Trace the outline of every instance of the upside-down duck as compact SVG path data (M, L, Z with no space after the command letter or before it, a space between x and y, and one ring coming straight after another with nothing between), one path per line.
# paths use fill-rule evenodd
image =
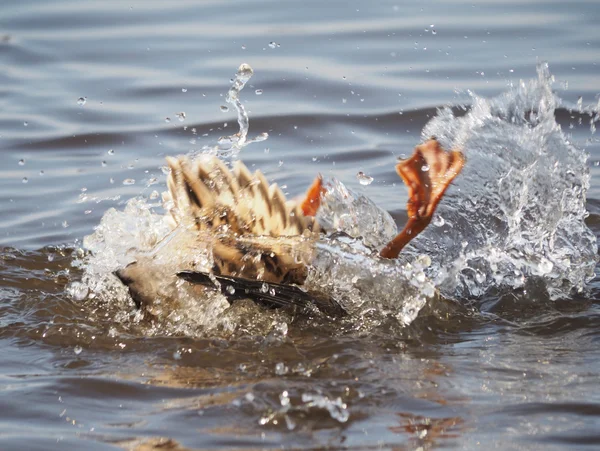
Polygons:
M212 267L208 270L197 270L189 260L173 267L174 277L179 283L188 283L208 289L219 289L231 303L240 298L250 298L263 305L271 307L285 306L316 307L324 313L334 316L343 316L346 312L335 300L302 289L313 254L312 250L321 236L331 231L324 231L315 218L326 190L321 176L317 177L300 201L288 201L277 185L268 183L260 170L252 174L241 161L236 161L231 169L215 156L191 160L187 157L167 158L170 171L167 182L168 190L163 196L172 230L185 230L187 238L170 242L168 237L156 246L183 246L182 254L193 250L206 254ZM401 232L379 250L379 259L395 259L406 245L427 227L446 189L461 170L465 161L463 154L456 150L443 150L437 139L433 138L416 147L411 157L397 163L396 170L410 192L407 206L408 220ZM116 272L117 277L129 288L129 292L138 307L150 306L161 295L157 273L147 263L153 257L143 257ZM265 284L276 289L264 290Z

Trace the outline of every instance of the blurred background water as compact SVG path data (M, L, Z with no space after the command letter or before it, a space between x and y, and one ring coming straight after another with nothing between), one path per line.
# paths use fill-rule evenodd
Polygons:
M471 104L470 91L485 97L497 96L523 80L536 78L536 64L548 60L557 94L564 101L555 116L571 143L589 154L588 224L597 237L600 232L600 148L594 126L599 101L600 11L597 1L421 1L417 2L133 1L4 1L0 6L0 289L0 388L0 449L62 449L71 446L93 449L334 448L434 449L439 447L521 449L595 448L600 441L599 282L594 280L575 298L550 301L526 292L492 295L446 319L425 315L406 329L384 323L367 334L327 322L294 320L286 333L267 330L266 340L256 329L232 338L192 338L115 321L116 311L104 305L77 301L65 294L65 286L79 275L71 264L83 237L91 233L109 207L122 209L126 200L164 190L164 156L197 150L237 130L235 111L221 107L237 66L246 61L256 72L241 96L250 117L250 136L268 131L269 140L246 147L240 156L250 166L256 166L291 195L301 194L317 172L335 176L402 219L406 198L392 169L395 158L409 154L438 108ZM369 186L361 186L355 175L361 171L375 179Z

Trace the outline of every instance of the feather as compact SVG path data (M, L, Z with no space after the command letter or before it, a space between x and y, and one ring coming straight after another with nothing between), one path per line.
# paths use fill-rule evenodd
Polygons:
M202 156L191 162L187 157L167 158L168 164L171 169L167 183L169 193L163 199L175 225L182 224L186 227L209 232L212 237L212 251L215 264L213 269L217 275L255 278L260 281L302 283L306 276L306 265L312 258L314 243L318 236L319 229L313 217L305 216L295 203L287 202L284 194L276 184L269 184L263 174L257 170L253 175L241 161L236 161L231 171L216 157Z
M334 317L342 317L347 315L345 309L334 299L320 295L306 292L295 286L286 284L272 283L266 284L261 281L230 276L214 276L218 284L206 273L193 271L181 271L177 276L191 283L200 285L220 290L231 305L238 299L251 299L258 303L270 308L287 307L297 307L303 309L309 309L314 306L322 312Z

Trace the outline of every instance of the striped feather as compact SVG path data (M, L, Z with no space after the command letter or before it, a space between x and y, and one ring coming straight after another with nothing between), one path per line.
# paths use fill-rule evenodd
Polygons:
M198 230L200 236L212 236L212 248L214 263L213 271L218 275L240 277L279 283L302 283L306 276L306 264L311 260L314 241L318 236L319 228L313 217L304 216L301 210L295 203L286 201L285 195L276 184L269 184L262 173L257 170L253 175L242 162L236 161L231 171L222 161L212 156L201 156L192 162L188 157L166 158L171 171L167 179L168 193L162 196L174 227L180 225Z

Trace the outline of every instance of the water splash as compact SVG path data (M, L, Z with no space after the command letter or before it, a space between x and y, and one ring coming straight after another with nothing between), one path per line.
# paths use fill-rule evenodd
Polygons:
M237 146L243 147L246 141L249 125L249 119L244 107L239 97L241 91L252 76L253 72L252 68L247 64L240 65L237 72L233 83L227 95L226 100L229 103L234 106L238 114L238 122L240 129L238 135Z
M298 393L291 393L284 389L279 395L277 399L273 399L271 394L256 393L250 392L246 393L243 398L236 399L233 404L237 407L241 407L261 414L258 424L262 426L284 424L289 431L294 430L297 426L296 421L300 418L308 416L320 416L324 414L332 424L345 424L350 418L350 406L343 398L347 396L338 396L311 391Z
M357 318L359 327L368 328L379 323L388 316L394 317L403 325L408 325L416 318L429 299L435 296L435 286L425 273L431 262L428 256L418 256L410 262L402 262L377 258L378 253L370 247L366 246L361 239L351 237L343 233L333 235L317 243L317 251L305 283L306 287L328 295L338 300L350 314ZM366 317L370 318L369 322L365 321Z
M546 66L539 66L538 79L525 82L492 100L473 96L473 107L460 118L449 109L442 109L423 131L424 138L435 135L446 148L460 148L467 155L467 164L440 206L432 225L412 243L399 261L378 260L376 252L398 232L394 219L365 196L355 193L336 180L330 182L317 219L332 234L319 243L304 287L334 296L366 328L392 315L401 324L410 324L439 290L444 296L464 299L481 295L493 288L512 290L526 286L531 281L538 281L553 299L582 289L594 270L597 248L595 237L585 225L585 197L589 184L586 155L570 143L554 119L554 112L561 101L551 92L552 78ZM130 201L122 213L113 209L106 212L94 234L85 238L84 243L90 254L80 263L84 270L83 282L88 289L88 297L131 306L126 290L111 273L139 256L151 254L158 264L156 269L166 281L162 289L177 293L177 306L165 303L152 306L166 332L196 336L217 331L231 333L237 328L263 335L284 326L289 319L279 312L267 312L251 303L240 302L230 309L221 294L194 293L185 288L185 284L167 278L175 273L174 265L186 264L191 260L210 269L207 249L198 249L198 240L185 240L185 230L170 231L164 216L153 212L157 204L139 197ZM205 149L205 153L219 152L224 157L235 157L245 145L268 138L264 133L253 140L247 139L248 119L238 95L253 72L242 64L228 97L237 109L241 132L231 137L231 145L225 153L220 146ZM195 243L195 248L174 243ZM368 317L377 317L371 324L364 321Z
M370 185L373 182L374 178L368 175L361 171L359 171L356 176L356 177L361 185L366 186Z
M552 91L553 79L546 64L539 64L537 79L525 81L496 98L486 99L473 95L473 106L463 117L456 117L449 107L439 111L422 132L423 139L436 135L444 147L461 149L468 159L465 166L437 212L445 220L442 226L429 228L413 242L409 253L428 253L433 262L430 272L445 295L457 297L480 296L490 289L512 289L524 287L538 280L551 299L569 296L583 289L587 280L593 277L597 251L596 238L583 221L587 216L585 205L589 179L586 153L574 146L567 138L553 116L561 101Z
M364 194L356 193L338 180L332 179L326 186L326 192L323 198L322 204L317 213L317 220L327 231L331 232L335 231L342 232L354 237L361 237L365 244L375 249L382 247L390 241L398 232L395 222L389 213L376 205Z
M131 322L138 323L144 319L144 314L132 307L132 302L124 285L114 276L114 272L135 260L153 259L154 264L146 266L148 282L155 284L156 300L148 307L148 312L160 320L145 332L150 335L167 333L197 336L218 328L231 334L237 325L230 315L223 314L229 303L217 292L201 293L195 292L192 286L183 283L175 276L177 269L195 267L206 270L213 266L209 259L210 254L203 246L197 246L196 233L183 229L172 230L166 216L154 213L151 205L140 197L129 200L123 212L112 208L107 211L93 234L85 237L83 244L88 253L83 259L75 260L74 265L83 268L82 285L76 287L78 292L88 288L88 298L107 306L120 306L122 312L115 317L115 321L124 323ZM76 293L71 285L68 293L76 300Z
M204 146L201 153L209 153L218 155L223 158L237 158L241 150L246 146L252 143L264 141L268 138L268 134L264 132L252 139L247 138L249 127L249 118L244 106L240 99L240 93L253 75L253 70L250 65L244 63L239 66L231 87L226 97L226 102L233 106L237 113L237 121L239 125L239 131L232 135L220 137L216 146ZM222 105L221 110L227 112L228 108Z

